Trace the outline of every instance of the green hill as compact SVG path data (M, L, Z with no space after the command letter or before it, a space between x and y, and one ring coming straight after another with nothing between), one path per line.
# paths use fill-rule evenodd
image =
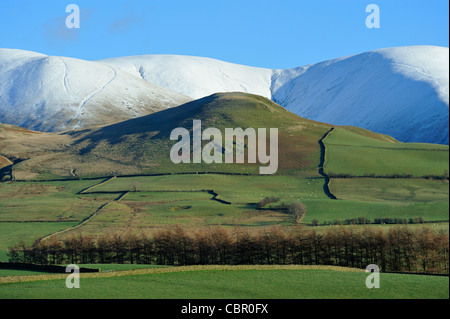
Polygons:
M214 95L177 107L146 116L95 129L68 132L61 134L45 134L19 139L21 144L4 142L0 144L0 154L28 159L15 166L16 179L39 179L63 177L68 178L75 176L79 177L190 172L226 172L250 174L258 174L261 164L234 164L174 164L170 159L170 149L177 142L169 139L172 130L179 127L192 131L193 120L201 120L203 129L214 126L224 134L226 128L266 128L268 133L270 128L277 128L279 133L279 174L315 171L320 155L318 141L332 126L301 118L269 100L259 96L240 93L214 94Z
M257 159L257 163L248 163L247 156L244 164L236 163L228 164L222 163L174 164L170 158L170 151L177 141L169 138L174 128L186 128L193 139L193 120L201 120L202 129L213 127L219 129L222 134L222 153L225 153L225 128L250 128L266 128L269 141L269 129L278 128L278 175L295 174L305 176L318 176L317 169L321 160L321 150L319 142L331 129L331 125L301 118L269 100L260 96L241 93L222 93L213 95L183 105L146 116L102 127L56 134L35 132L7 126L0 130L0 154L6 159L21 159L14 166L15 178L19 180L97 177L152 174L214 172L248 174L259 174L259 168L264 165ZM353 127L336 127L324 141L326 150L324 172L332 176L340 177L344 175L353 176L444 176L448 161L448 146L428 144L401 143L388 136ZM245 154L252 147L246 139ZM204 140L202 147L211 141ZM237 151L235 142L232 151Z

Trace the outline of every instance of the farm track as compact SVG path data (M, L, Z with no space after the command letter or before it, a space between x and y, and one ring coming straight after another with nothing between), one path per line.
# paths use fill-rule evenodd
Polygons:
M48 235L42 238L41 241L46 240L53 236L62 234L69 231L74 230L82 226L92 219L94 217L100 213L105 207L112 203L120 201L127 193L128 195L128 191L124 192L121 192L119 196L113 200L102 205L98 208L97 208L93 214L86 218L78 224L72 227L61 230Z

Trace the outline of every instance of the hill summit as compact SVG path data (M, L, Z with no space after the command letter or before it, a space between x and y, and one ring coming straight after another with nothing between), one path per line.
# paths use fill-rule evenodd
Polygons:
M329 125L301 118L266 98L260 96L243 93L219 93L172 108L145 116L97 128L55 133L17 133L0 142L0 152L7 158L20 158L24 160L15 166L16 177L33 178L37 176L70 177L107 176L142 174L189 173L206 172L220 172L244 174L259 174L260 163L224 163L206 163L174 164L170 157L171 149L177 141L169 138L175 128L184 128L192 134L194 121L201 121L203 129L211 127L223 132L228 128L242 128L267 129L276 128L278 132L279 152L279 173L295 172L301 170L310 170L315 173L320 155L319 139L330 129ZM244 149L248 150L248 141L246 140ZM204 147L209 141L203 141Z

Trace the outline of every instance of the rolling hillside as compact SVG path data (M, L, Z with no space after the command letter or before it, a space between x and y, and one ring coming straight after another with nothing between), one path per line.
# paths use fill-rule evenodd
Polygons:
M180 106L142 117L98 128L73 131L62 133L40 133L6 126L0 134L3 139L0 143L0 155L10 159L21 159L14 167L16 179L93 177L104 176L173 173L220 172L247 174L258 174L261 163L249 164L247 158L244 164L207 164L203 162L198 164L174 164L170 158L171 147L178 141L170 140L171 130L182 127L192 132L193 120L201 120L203 130L209 127L218 128L222 133L222 146L225 146L224 137L225 128L278 128L279 157L278 174L297 174L317 176L321 157L321 148L319 142L331 129L330 125L301 118L269 100L260 96L241 93L224 93L209 96ZM448 146L427 144L402 143L388 136L374 133L363 129L348 127L337 127L326 139L326 154L325 172L336 175L348 174L357 176L380 175L442 176L448 164ZM379 166L366 164L373 161ZM205 139L203 146L210 141ZM249 147L247 140L245 147Z
M28 134L18 132L0 142L0 153L8 158L26 159L14 166L15 174L18 179L34 178L39 175L46 176L74 177L83 176L102 176L183 172L229 172L249 174L258 174L260 164L233 164L192 164L173 164L170 158L170 150L176 142L169 139L172 129L181 127L192 131L193 120L201 120L203 129L210 127L218 128L224 134L226 128L279 128L279 173L307 171L316 171L320 154L319 139L330 129L329 125L301 118L269 100L259 96L240 93L217 94L176 107L146 116L99 128L73 131L62 133L42 133Z

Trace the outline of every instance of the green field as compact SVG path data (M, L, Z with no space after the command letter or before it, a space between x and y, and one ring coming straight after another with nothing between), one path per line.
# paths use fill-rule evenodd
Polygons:
M41 236L46 236L66 229L60 236L79 233L96 236L107 233L143 232L151 234L165 226L179 225L195 231L204 227L220 225L227 227L264 227L274 225L294 226L294 218L285 211L276 209L278 204L299 201L306 205L308 211L301 222L308 224L315 220L323 223L361 217L371 219L389 217L407 218L423 217L425 221L448 221L448 181L417 179L355 178L332 179L330 189L340 200L330 200L323 191L324 177L306 176L250 176L206 174L126 177L121 177L108 180L75 180L48 182L27 182L5 183L0 185L0 252L0 260L5 260L7 249L22 240L29 243ZM257 203L268 195L280 198L279 203L269 205L266 210L257 210ZM213 199L226 200L230 205Z
M425 202L430 203L434 202L439 203L443 203L448 202L449 188L448 181L424 179L404 179L400 178L392 179L370 178L333 178L330 186L331 190L338 198L346 200L356 200L370 202L403 202L408 203Z
M324 142L327 149L325 170L327 174L334 175L365 176L377 176L410 175L415 177L432 176L448 176L449 150L448 145L427 144L413 143L401 143L391 140L381 140L359 134L345 128L335 128L333 132L328 136Z
M155 194L161 190L164 194L160 196L168 200L175 196L179 196L185 192L207 190L212 190L219 194L219 198L226 200L235 204L245 204L258 201L266 196L276 195L282 200L300 200L308 198L328 198L324 195L322 190L324 179L319 176L314 176L310 178L300 176L267 176L263 175L247 176L208 174L204 175L198 174L193 174L189 175L173 175L161 176L129 177L117 178L96 188L92 189L92 192L100 192L123 191L153 192Z
M122 271L126 271L139 269L158 268L168 268L169 266L148 265L142 264L79 264L76 266L95 269L99 269L103 272ZM38 275L51 275L53 274L45 271L30 270L10 269L0 269L0 277L17 276L27 276L22 278L26 278L29 276Z
M102 184L103 179L86 181L70 180L63 182L22 182L0 185L0 194L2 210L0 214L0 229L4 229L0 234L0 250L4 250L23 239L28 243L40 236L45 236L66 228L70 228L83 222L86 218L92 217L75 231L85 234L97 235L109 232L122 233L129 229L151 231L161 227L177 224L195 229L201 227L214 225L235 226L265 226L278 224L293 225L294 218L285 212L275 211L256 211L256 203L267 196L278 196L282 202L302 201L308 199L329 200L322 192L323 178L297 178L289 176L257 176L199 175L184 175L130 177L116 178ZM42 188L38 195L27 191L35 188ZM212 199L216 198L233 203L229 205ZM117 202L117 197L124 192L129 192ZM54 206L50 204L57 199Z
M88 217L90 212L97 207L99 202L104 203L107 199L103 198L98 201L86 198L80 198L77 194L77 192L91 185L93 181L81 181L69 182L53 182L49 183L45 182L37 183L30 182L22 183L6 183L0 184L0 221L36 222L53 221L78 221Z
M54 299L101 298L168 299L313 299L319 298L324 299L445 299L449 297L448 277L393 274L380 274L380 289L368 289L365 284L367 275L364 271L334 267L283 266L266 267L250 266L224 267L212 266L208 267L188 267L181 268L173 267L160 272L150 269L134 275L130 272L119 276L120 272L113 273L117 277L99 277L103 274L112 276L112 273L92 274L101 278L89 278L87 274L80 278L80 289L66 289L64 275L59 275L58 279L51 280L51 275L44 281L34 281L15 283L0 284L0 298L49 298Z

